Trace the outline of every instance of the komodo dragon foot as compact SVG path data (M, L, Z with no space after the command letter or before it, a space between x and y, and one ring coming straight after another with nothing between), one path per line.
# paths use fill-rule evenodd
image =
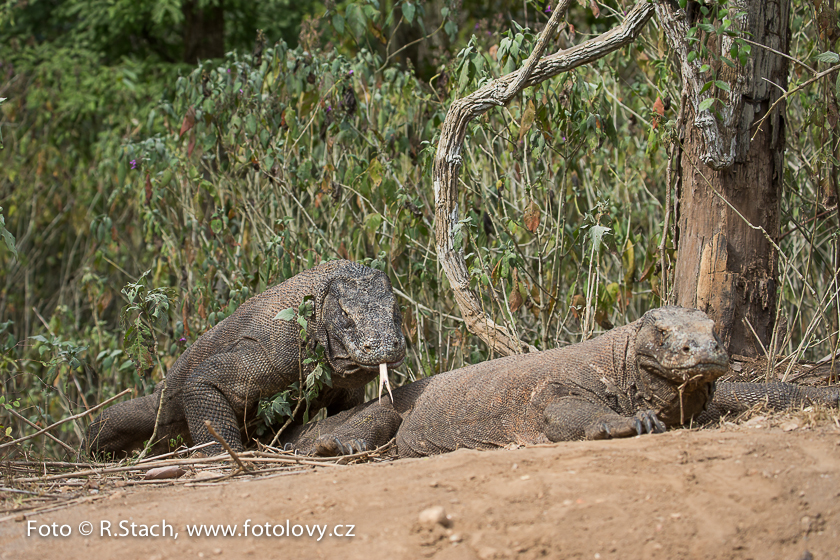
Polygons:
M338 436L327 435L319 438L315 443L315 454L318 456L324 456L328 457L344 455L350 455L361 452L368 451L369 447L365 441L358 439L349 440L345 443Z
M586 427L586 439L591 440L630 437L647 433L662 433L666 431L666 427L652 410L638 411L634 417L612 417L601 419Z

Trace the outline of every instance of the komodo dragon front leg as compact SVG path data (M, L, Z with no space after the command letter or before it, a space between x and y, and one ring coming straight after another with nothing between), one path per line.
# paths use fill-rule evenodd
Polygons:
M251 412L255 411L261 397L273 395L285 383L275 374L275 369L256 341L246 340L236 345L231 351L218 354L203 362L185 383L183 393L184 408L187 422L194 445L215 441L205 425L205 420L209 420L219 435L236 451L244 450L239 427ZM207 447L206 453L213 454L223 452L219 444Z
M545 435L552 442L587 439L591 440L630 437L647 433L661 433L666 431L666 427L652 410L639 411L633 416L622 416L607 406L595 403L576 397L564 397L549 405L544 409Z

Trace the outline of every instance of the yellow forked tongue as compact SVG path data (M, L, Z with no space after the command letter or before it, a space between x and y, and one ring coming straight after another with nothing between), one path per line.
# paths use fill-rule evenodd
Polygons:
M380 371L379 392L378 390L380 404L381 400L383 385L387 387L388 393L391 399L392 405L394 402L388 376L388 371L386 363L381 363L379 367Z

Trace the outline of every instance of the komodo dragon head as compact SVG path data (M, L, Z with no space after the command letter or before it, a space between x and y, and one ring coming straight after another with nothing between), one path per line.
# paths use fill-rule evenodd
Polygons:
M383 363L390 369L398 367L402 364L407 349L401 327L401 314L388 277L384 273L370 269L372 273L361 276L336 277L330 281L324 292L321 305L320 328L320 341L325 348L325 354L334 370L332 381L336 387L357 386L359 374L370 373L370 378L374 377Z
M637 369L649 394L662 396L679 392L681 396L675 404L678 408L669 407L661 412L665 417L660 417L669 425L682 422L693 414L702 410L711 399L715 380L727 371L729 356L714 331L714 322L700 310L671 306L667 306L650 311L643 316L640 328L636 335L635 352Z

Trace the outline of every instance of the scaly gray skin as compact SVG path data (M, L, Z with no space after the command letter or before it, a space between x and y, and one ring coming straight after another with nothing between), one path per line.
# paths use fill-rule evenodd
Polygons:
M234 450L243 450L244 444L240 431L246 420L254 418L260 399L272 396L300 379L300 326L294 321L274 320L279 312L290 307L297 310L306 295L314 295L314 315L308 322L309 339L322 345L332 371L332 388L323 389L316 402L310 403L310 411L326 407L331 415L363 402L363 386L379 373L379 363L387 363L389 368L399 367L405 357L405 342L401 329L401 315L388 277L381 272L349 261L331 261L304 272L247 300L232 314L205 333L179 357L167 374L156 450L164 449L170 439L181 436L188 445L214 441L203 422L207 419ZM129 452L140 447L152 436L163 382L151 394L111 406L90 424L85 440L89 452ZM206 448L207 453L219 453L219 444Z
M319 422L292 429L282 440L303 452L324 455L346 454L382 445L395 436L399 457L416 457L448 452L458 448L492 448L511 444L534 444L552 441L613 438L662 431L702 413L711 397L715 380L727 371L728 357L714 333L714 323L701 311L676 307L665 307L647 312L641 319L585 342L558 349L501 358L430 377L394 390L394 400L372 401Z
M717 382L713 400L704 412L697 417L697 422L702 424L716 420L725 414L740 413L760 404L775 410L784 410L803 407L814 404L829 406L837 408L840 403L840 390L839 386L823 387L811 387L782 382L762 383L737 383Z

